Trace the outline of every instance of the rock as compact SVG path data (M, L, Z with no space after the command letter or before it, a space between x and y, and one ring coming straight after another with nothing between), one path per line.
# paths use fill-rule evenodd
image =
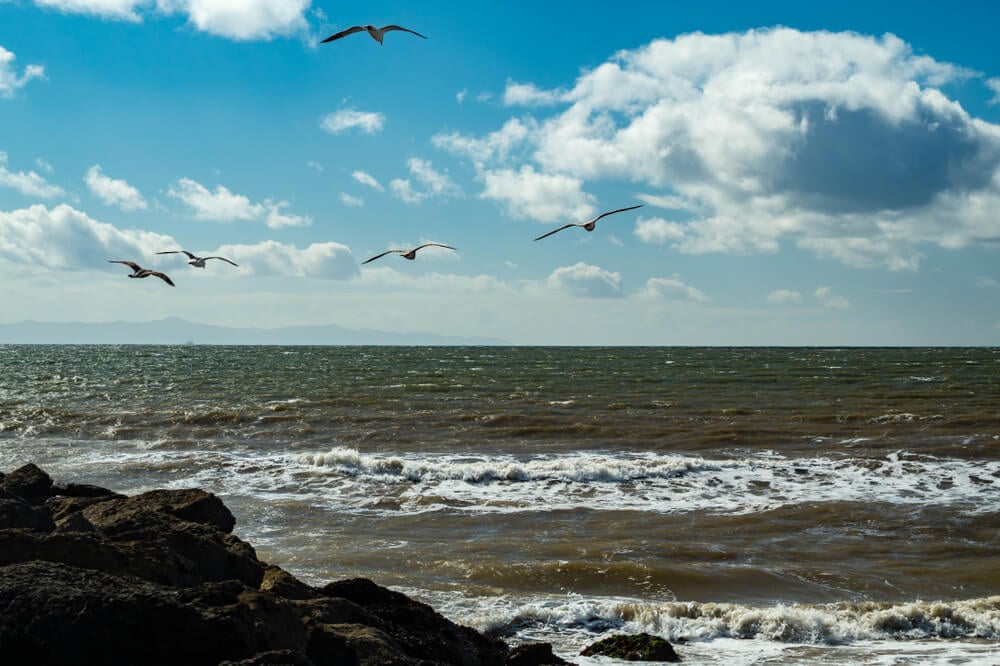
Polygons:
M154 491L130 498L87 485L54 486L42 469L29 466L1 478L14 489L0 494L0 663L79 664L201 664L321 666L327 664L370 666L526 666L567 663L552 655L550 645L522 646L512 651L507 644L444 618L427 605L363 578L337 582L318 588L307 585L279 567L258 561L254 548L231 533L235 520L219 498L198 489Z
M31 462L7 474L3 481L3 488L9 492L31 501L48 497L53 483L50 476Z
M634 635L616 635L592 644L580 652L581 656L604 656L629 661L681 662L681 660L669 642L659 637L643 633Z
M567 662L553 653L551 645L546 643L526 643L512 649L507 661L507 666L572 666L571 662Z

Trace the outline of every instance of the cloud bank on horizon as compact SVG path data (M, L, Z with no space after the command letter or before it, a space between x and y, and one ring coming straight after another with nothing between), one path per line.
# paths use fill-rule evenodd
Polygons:
M1000 232L1000 125L971 115L952 92L966 85L980 85L993 103L1000 97L1000 78L926 56L898 37L775 27L714 34L690 33L660 38L606 55L601 63L554 87L501 76L503 92L468 96L465 86L455 97L459 110L479 106L491 110L463 127L462 114L450 116L377 165L343 153L333 157L349 178L329 198L345 209L365 211L373 200L393 199L408 207L486 206L507 226L578 221L593 216L612 191L625 206L634 197L648 205L635 218L620 223L610 242L621 248L627 228L635 243L652 251L700 257L774 255L788 247L844 266L900 273L919 271L929 251L997 247ZM355 282L369 288L414 289L421 278L453 293L548 293L573 299L673 303L711 309L722 299L671 269L597 266L592 258L566 262L532 278L509 276L518 257L503 257L503 277L482 272L445 279L439 274L388 279L394 268L361 269L349 242L316 228L324 213L270 192L247 195L218 175L213 181L179 172L159 183L159 194L143 192L132 174L106 173L97 154L86 173L65 176L43 167L52 157L0 152L0 185L33 202L0 214L0 264L64 271L102 270L104 259L138 257L179 244L171 234L115 226L84 212L92 202L123 212L158 212L201 223L256 223L273 233L299 233L295 241L226 242L207 252L236 257L247 271L224 279L257 275ZM327 27L325 16L307 0L251 0L238 6L223 0L32 0L39 8L144 26L166 17L182 17L191 29L235 42L303 39L309 49L310 20ZM381 141L390 126L405 125L405 111L348 98L313 122L317 140ZM855 302L814 278L810 284L800 274L798 283L760 290L765 307L850 310ZM16 54L0 45L0 105L32 94L32 86L61 84L45 64L16 65ZM401 221L394 237L375 237L357 252L425 236ZM301 164L319 176L330 165L303 157ZM981 276L979 284L996 284L996 276ZM593 242L583 234L564 243ZM90 200L75 193L82 181Z

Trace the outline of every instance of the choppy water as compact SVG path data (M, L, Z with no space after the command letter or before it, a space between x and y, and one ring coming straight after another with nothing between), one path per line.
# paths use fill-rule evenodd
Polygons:
M847 349L0 346L0 470L35 461L60 480L95 483L130 493L157 487L199 486L220 494L238 517L236 532L256 545L259 555L312 582L361 575L420 597L456 620L518 640L550 640L560 655L581 663L604 663L575 656L584 645L613 631L649 631L671 639L687 663L1000 664L1000 349Z

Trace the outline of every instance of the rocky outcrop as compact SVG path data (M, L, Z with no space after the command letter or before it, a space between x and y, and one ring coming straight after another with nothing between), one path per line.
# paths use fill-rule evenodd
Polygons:
M671 643L662 638L644 633L632 635L616 635L593 643L581 652L581 656L604 656L627 661L670 662L681 662L680 658L676 653Z
M236 520L218 497L197 489L159 490L128 497L95 486L53 483L46 473L32 464L0 477L0 662L14 664L219 664L372 665L429 666L437 664L469 666L563 664L547 645L511 647L501 641L450 621L426 605L363 578L334 582L318 588L304 584L282 568L259 561L252 546L231 533Z

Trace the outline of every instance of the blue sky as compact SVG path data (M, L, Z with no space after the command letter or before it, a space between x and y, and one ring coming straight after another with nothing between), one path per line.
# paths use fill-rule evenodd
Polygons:
M0 281L5 291L0 321L148 321L174 316L209 324L270 328L306 324L500 338L516 344L1000 345L1000 52L995 47L996 3L855 3L617 2L578 2L570 15L557 3L367 2L362 5L295 0L0 0ZM390 32L381 46L363 32L327 45L318 40L349 25L399 23L429 37ZM638 203L643 208L602 219L592 234L573 227L536 243L533 238L558 226ZM126 279L127 269L106 260L123 258L168 273L177 285ZM429 241L455 246L458 252L427 248L412 263L392 254L362 267L362 261L389 248L405 249ZM203 271L159 250L181 249L230 257L241 267L211 261Z

